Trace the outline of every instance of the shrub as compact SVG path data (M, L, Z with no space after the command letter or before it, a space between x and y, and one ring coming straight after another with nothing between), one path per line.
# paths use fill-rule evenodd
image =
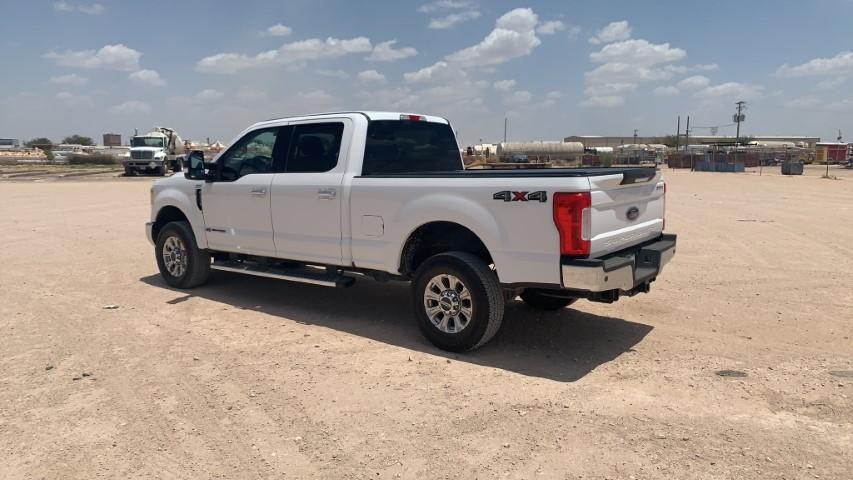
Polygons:
M95 154L83 155L71 155L69 159L69 164L74 165L118 165L121 163L119 159L113 155L94 153Z

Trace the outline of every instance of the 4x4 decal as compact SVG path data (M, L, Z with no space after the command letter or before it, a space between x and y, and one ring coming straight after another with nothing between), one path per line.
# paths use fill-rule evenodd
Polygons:
M494 193L493 198L495 200L501 200L505 202L511 202L520 201L524 202L531 201L537 201L542 203L547 202L547 195L546 191L523 192L503 191Z

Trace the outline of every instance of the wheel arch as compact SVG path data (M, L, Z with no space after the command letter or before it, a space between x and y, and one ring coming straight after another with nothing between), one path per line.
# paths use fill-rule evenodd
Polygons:
M165 205L159 209L156 218L152 227L152 240L156 242L159 233L166 224L176 221L184 221L191 225L191 223L186 215L179 207L172 205Z
M476 233L469 228L453 221L433 221L421 225L411 231L403 245L399 260L399 272L405 276L411 276L424 261L430 257L437 254L452 251L457 251L469 253L481 259L488 265L494 263L493 257L485 243Z

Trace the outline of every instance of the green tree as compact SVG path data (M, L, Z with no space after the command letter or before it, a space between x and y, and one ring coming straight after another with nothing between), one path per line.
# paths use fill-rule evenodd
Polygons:
M52 145L53 142L49 139L45 137L36 137L25 142L25 146L31 148L38 145L41 146L48 145Z
M90 137L83 136L76 134L64 138L61 143L68 144L75 144L87 146L91 146L95 145L94 140Z

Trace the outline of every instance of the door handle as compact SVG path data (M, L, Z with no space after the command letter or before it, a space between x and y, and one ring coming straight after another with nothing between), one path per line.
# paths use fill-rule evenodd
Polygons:
M250 195L255 196L265 196L267 192L266 189L260 188L262 189L254 189L250 191Z
M322 188L318 190L318 198L321 199L332 200L336 198L336 188Z

